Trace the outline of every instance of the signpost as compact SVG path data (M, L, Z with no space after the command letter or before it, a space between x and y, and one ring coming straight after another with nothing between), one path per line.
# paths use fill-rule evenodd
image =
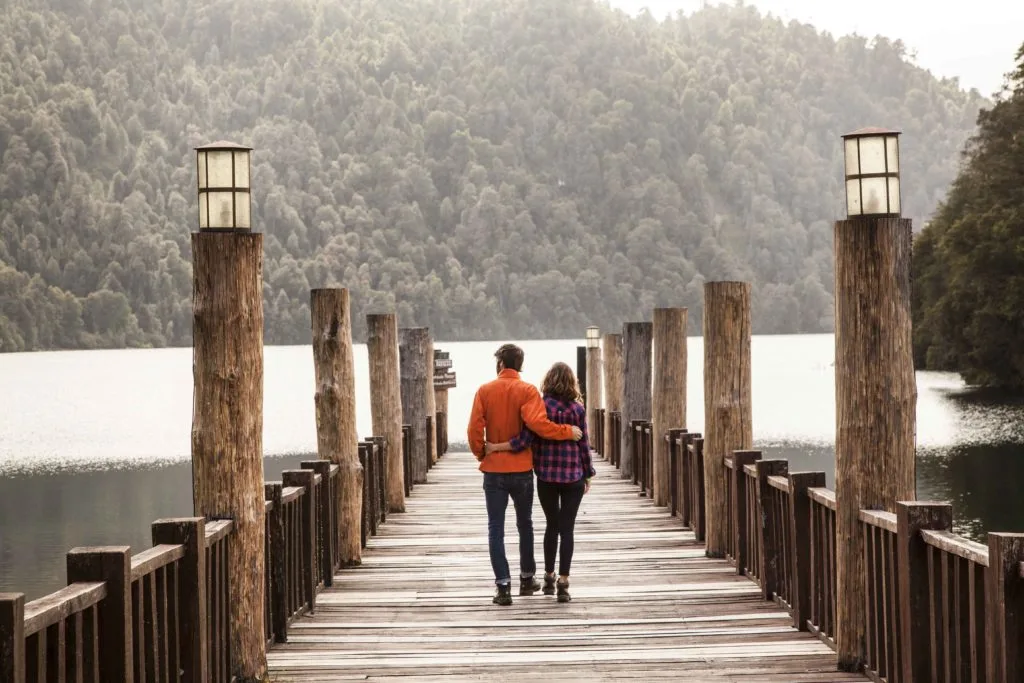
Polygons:
M453 365L448 352L435 349L434 354L434 366L433 385L435 393L436 412L435 421L436 427L437 449L439 456L445 454L448 449L447 418L448 406L448 390L456 387L456 374L452 369Z

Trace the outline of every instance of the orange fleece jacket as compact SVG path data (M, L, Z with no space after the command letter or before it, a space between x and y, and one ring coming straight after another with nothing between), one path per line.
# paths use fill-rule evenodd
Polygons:
M533 457L531 449L515 452L497 452L484 457L484 442L500 443L508 441L521 432L524 424L539 437L551 440L571 440L573 436L571 425L556 424L548 419L543 400L537 388L521 380L518 371L505 369L492 381L480 387L476 393L468 426L468 441L472 452L481 463L479 469L484 472L503 473L529 472L533 467Z

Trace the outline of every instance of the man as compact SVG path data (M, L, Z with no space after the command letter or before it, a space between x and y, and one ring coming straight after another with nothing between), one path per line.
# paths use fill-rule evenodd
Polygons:
M474 401L468 428L468 441L484 475L483 485L488 516L489 553L497 589L493 602L502 606L512 605L511 577L504 544L505 513L510 496L516 511L520 556L520 595L531 595L542 587L535 578L534 540L532 520L532 509L534 492L532 451L528 448L518 452L497 452L485 455L485 440L492 442L504 442L518 436L524 425L542 438L552 440L580 440L583 433L578 427L553 423L547 417L544 403L536 387L519 379L524 357L523 349L511 344L505 344L495 353L498 378L478 388Z

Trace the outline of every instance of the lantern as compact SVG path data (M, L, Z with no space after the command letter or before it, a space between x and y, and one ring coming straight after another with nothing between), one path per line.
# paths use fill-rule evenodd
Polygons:
M599 347L600 339L600 332L598 327L594 326L591 326L586 329L586 344L588 349L595 349Z
M899 131L880 128L864 128L843 136L845 157L845 178L848 218L862 217L899 217L901 213L899 165Z
M196 148L197 163L199 216L199 230L204 231L249 231L251 226L250 164L252 148L229 142L221 141Z

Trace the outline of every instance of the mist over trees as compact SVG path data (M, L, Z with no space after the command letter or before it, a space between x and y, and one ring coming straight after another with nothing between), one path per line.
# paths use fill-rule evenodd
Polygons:
M1005 94L995 105L980 112L977 132L965 147L963 167L933 219L915 240L913 306L915 363L917 367L960 372L968 383L1020 392L1024 390L1024 262L1024 47L1020 50L1016 69L1009 77Z
M840 133L868 124L901 127L905 214L922 223L945 195L983 99L910 63L900 41L823 35L811 27L764 17L751 7L714 7L661 23L646 15L634 18L587 0L89 0L8 0L0 27L0 350L187 345L191 330L190 231L197 227L193 146L223 138L253 145L254 226L265 233L266 343L309 342L309 287L340 285L352 290L354 334L362 338L365 312L396 308L403 325L429 325L438 339L578 337L589 323L611 328L648 314L654 305L687 305L694 330L699 328L702 284L706 279L742 279L754 282L754 328L759 334L832 330L832 220L843 214Z

